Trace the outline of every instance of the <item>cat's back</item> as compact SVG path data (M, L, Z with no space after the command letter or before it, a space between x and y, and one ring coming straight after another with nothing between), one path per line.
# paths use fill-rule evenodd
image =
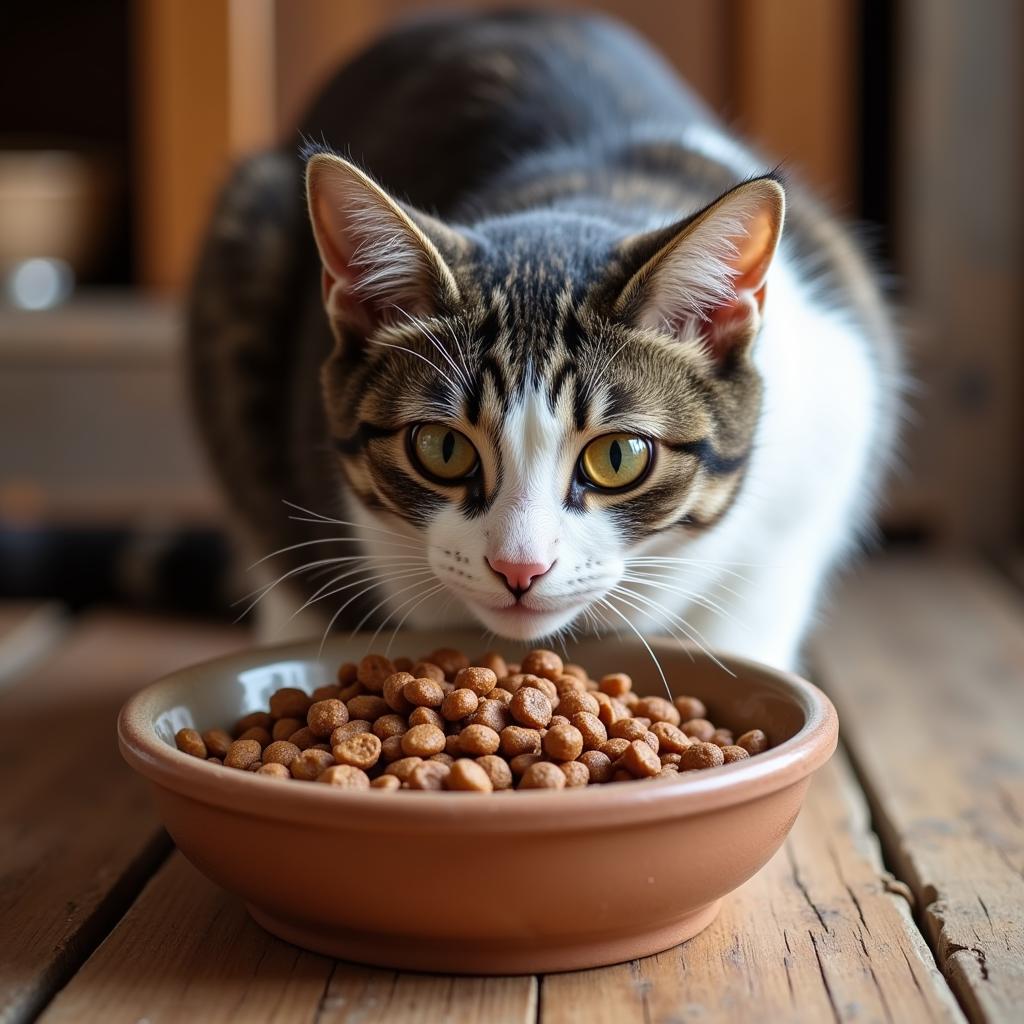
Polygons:
M479 14L437 14L407 22L384 35L334 76L303 120L302 131L307 138L335 145L361 165L370 168L382 184L419 206L443 213L511 163L550 148L586 144L588 140L619 134L643 122L716 123L712 114L651 47L623 25L599 15L534 11L510 11Z

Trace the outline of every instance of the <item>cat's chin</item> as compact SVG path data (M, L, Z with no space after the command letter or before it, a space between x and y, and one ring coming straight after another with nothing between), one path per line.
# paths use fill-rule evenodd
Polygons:
M571 621L579 611L578 606L556 611L534 611L517 604L505 609L495 609L476 606L472 610L481 623L498 635L510 640L521 641L535 641L551 635Z

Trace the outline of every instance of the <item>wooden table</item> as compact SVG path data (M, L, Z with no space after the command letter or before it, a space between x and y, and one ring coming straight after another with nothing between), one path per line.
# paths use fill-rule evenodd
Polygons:
M0 742L6 779L0 791L0 1021L66 1022L404 1022L650 1024L690 1021L1019 1021L1024 1012L1024 599L1015 586L984 565L889 557L866 566L842 586L813 645L815 676L839 704L844 746L817 778L791 837L769 865L728 900L719 919L702 936L660 955L604 969L551 976L483 979L402 974L327 960L274 940L249 921L240 903L205 881L172 847L159 828L142 785L119 760L114 741L114 712L126 695L162 671L245 644L244 632L102 612L62 624L51 608L0 608Z

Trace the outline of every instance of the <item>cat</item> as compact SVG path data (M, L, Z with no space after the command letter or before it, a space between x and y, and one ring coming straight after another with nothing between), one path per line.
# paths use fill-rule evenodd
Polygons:
M524 644L592 630L665 634L789 669L799 664L801 644L831 573L865 536L894 443L899 408L900 348L880 288L850 236L808 195L730 134L649 47L624 27L601 16L528 13L432 16L394 29L334 75L300 127L307 144L256 155L239 165L221 194L198 266L190 309L190 378L203 435L251 550L264 557L264 636L373 624L387 628L473 625Z

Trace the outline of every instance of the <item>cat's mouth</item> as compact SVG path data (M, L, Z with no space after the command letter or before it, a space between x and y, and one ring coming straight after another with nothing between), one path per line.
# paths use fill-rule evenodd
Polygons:
M525 597L509 605L495 606L476 601L469 605L484 625L506 638L523 641L539 639L555 632L574 618L593 600L594 595L587 594L573 596L562 601L555 607L539 607L531 605Z

